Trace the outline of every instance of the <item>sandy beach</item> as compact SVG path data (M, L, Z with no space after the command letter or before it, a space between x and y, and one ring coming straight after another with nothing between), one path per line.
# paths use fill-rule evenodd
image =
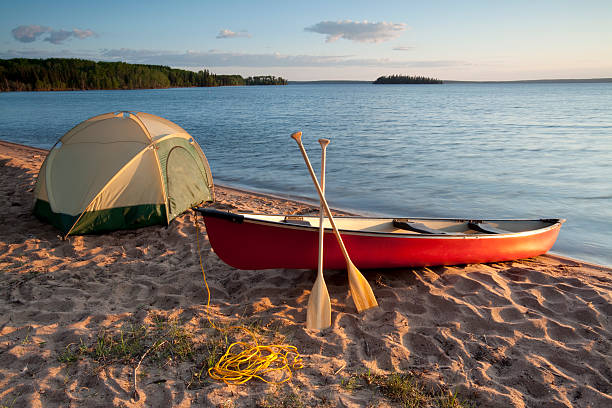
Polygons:
M196 228L192 211L180 216L167 227L158 226L101 235L77 236L62 241L56 229L32 216L32 188L47 151L0 141L0 262L0 407L201 407L282 407L319 406L336 407L399 406L379 380L397 373L411 378L428 392L441 395L455 392L458 399L479 407L612 407L612 269L553 255L503 263L363 272L372 286L380 307L357 314L349 294L346 271L326 271L325 276L332 303L332 327L319 333L305 330L306 307L316 272L308 270L239 271L223 263L212 251L203 228L200 235L203 262L211 292L210 318L218 325L246 324L266 342L284 342L298 347L304 367L294 371L292 379L281 385L270 385L258 380L231 386L207 378L206 369L229 341L207 322L206 293L197 255ZM307 204L216 186L216 208L261 213L306 213L318 210ZM134 395L134 368L141 362L137 375L138 396Z

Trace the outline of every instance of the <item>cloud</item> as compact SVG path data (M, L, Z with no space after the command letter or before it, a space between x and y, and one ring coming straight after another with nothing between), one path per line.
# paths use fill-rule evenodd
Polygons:
M152 50L139 50L123 48L119 49L106 49L101 52L100 59L107 60L120 60L133 63L169 65L175 67L297 67L362 66L400 69L405 68L462 66L467 64L463 61L449 60L426 60L412 61L369 58L362 58L352 55L321 56L317 55L289 55L277 53L262 54L234 53L215 50L205 51L187 51L183 53L178 53L170 51Z
M23 25L17 27L12 30L13 37L18 41L26 43L34 42L39 37L45 34L49 35L42 40L55 44L61 44L66 40L73 37L79 39L84 39L89 37L96 36L96 33L89 29L85 30L78 29L76 28L72 30L55 30L50 27L35 25Z
M55 30L50 32L50 35L46 38L43 40L54 44L60 44L64 41L72 36L74 34L70 31L62 30Z
M246 31L234 32L230 30L226 29L222 29L216 37L218 39L239 38L237 37L251 38L252 36Z
M402 23L389 23L385 22L373 23L365 21L361 22L348 20L334 22L332 21L322 21L303 30L327 35L326 42L334 42L341 38L358 42L368 42L377 43L391 40L397 37L406 29L406 25Z
M398 51L411 51L415 49L415 47L413 46L397 46L399 47L394 47L393 50Z
M76 29L75 27L72 32L75 37L79 39L83 39L94 36L97 36L97 34L91 30L90 29L84 30Z
M13 58L50 58L54 57L77 58L106 61L121 61L130 63L160 65L190 69L240 68L247 69L263 68L267 69L276 68L321 68L340 69L344 67L358 67L372 69L403 72L412 69L433 69L453 67L464 67L470 64L464 61L452 60L407 60L393 59L363 58L353 55L334 55L330 56L312 55L291 55L276 53L259 54L223 52L218 50L200 51L188 51L179 53L175 51L120 48L121 49L105 49L97 51L89 50L60 50L54 51L30 49L8 50L0 50L0 58L8 59Z
M351 56L320 56L298 55L285 55L277 53L261 54L236 53L213 50L203 52L199 51L187 51L183 54L169 51L149 50L138 50L122 48L123 49L108 49L102 50L101 56L105 58L124 60L135 63L150 64L157 64L186 67L240 66L255 67L286 66L322 66L341 62Z
M52 58L76 58L94 60L101 60L100 56L100 52L91 50L81 50L57 49L53 51L37 49L14 49L0 50L0 59L25 58L35 58L39 59Z
M125 48L118 49L105 49L101 50L101 56L116 59L124 59L131 62L136 61L142 60L143 61L162 57L176 54L175 52L159 50L133 49Z
M49 27L37 25L22 25L15 28L11 31L14 38L20 42L29 43L34 41L41 35L50 31L52 29Z

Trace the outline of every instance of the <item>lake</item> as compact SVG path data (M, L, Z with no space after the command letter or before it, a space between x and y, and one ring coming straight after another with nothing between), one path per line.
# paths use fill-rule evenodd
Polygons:
M363 213L403 217L520 218L567 218L553 252L611 266L612 262L612 83L534 83L468 84L454 83L441 85L304 84L286 86L203 88L153 90L19 93L0 93L0 139L45 148L51 147L59 137L81 121L101 113L122 110L142 111L162 116L182 126L200 143L211 165L215 183L291 197L315 200L316 194L299 151L290 134L299 129L315 170L319 170L320 149L317 138L329 138L326 193L331 206Z

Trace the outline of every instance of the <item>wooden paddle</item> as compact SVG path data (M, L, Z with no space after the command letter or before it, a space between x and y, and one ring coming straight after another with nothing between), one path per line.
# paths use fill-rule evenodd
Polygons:
M297 143L300 149L318 193L321 202L326 212L335 235L338 241L341 250L346 262L349 281L349 287L358 312L363 311L378 305L376 299L370 286L367 281L352 262L347 251L340 234L336 226L333 216L324 196L301 140L302 132L294 132L291 136Z
M323 249L324 229L323 224L324 218L324 208L321 203L320 208L319 247L319 252L317 276L310 295L308 304L306 325L308 329L321 330L331 326L331 306L329 294L324 280L323 271ZM327 139L318 139L321 146L321 180L320 184L323 195L325 191L325 173L326 147L331 142Z

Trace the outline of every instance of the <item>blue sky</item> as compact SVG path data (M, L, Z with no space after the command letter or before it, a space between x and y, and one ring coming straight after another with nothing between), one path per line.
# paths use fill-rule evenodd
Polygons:
M351 79L372 80L381 75L396 74L426 75L449 80L497 80L612 77L612 0L562 1L458 1L332 1L196 1L192 0L158 1L62 1L0 0L0 58L74 57L100 60L169 65L173 67L197 70L205 68L217 74L235 73L245 76L271 74L293 80Z

